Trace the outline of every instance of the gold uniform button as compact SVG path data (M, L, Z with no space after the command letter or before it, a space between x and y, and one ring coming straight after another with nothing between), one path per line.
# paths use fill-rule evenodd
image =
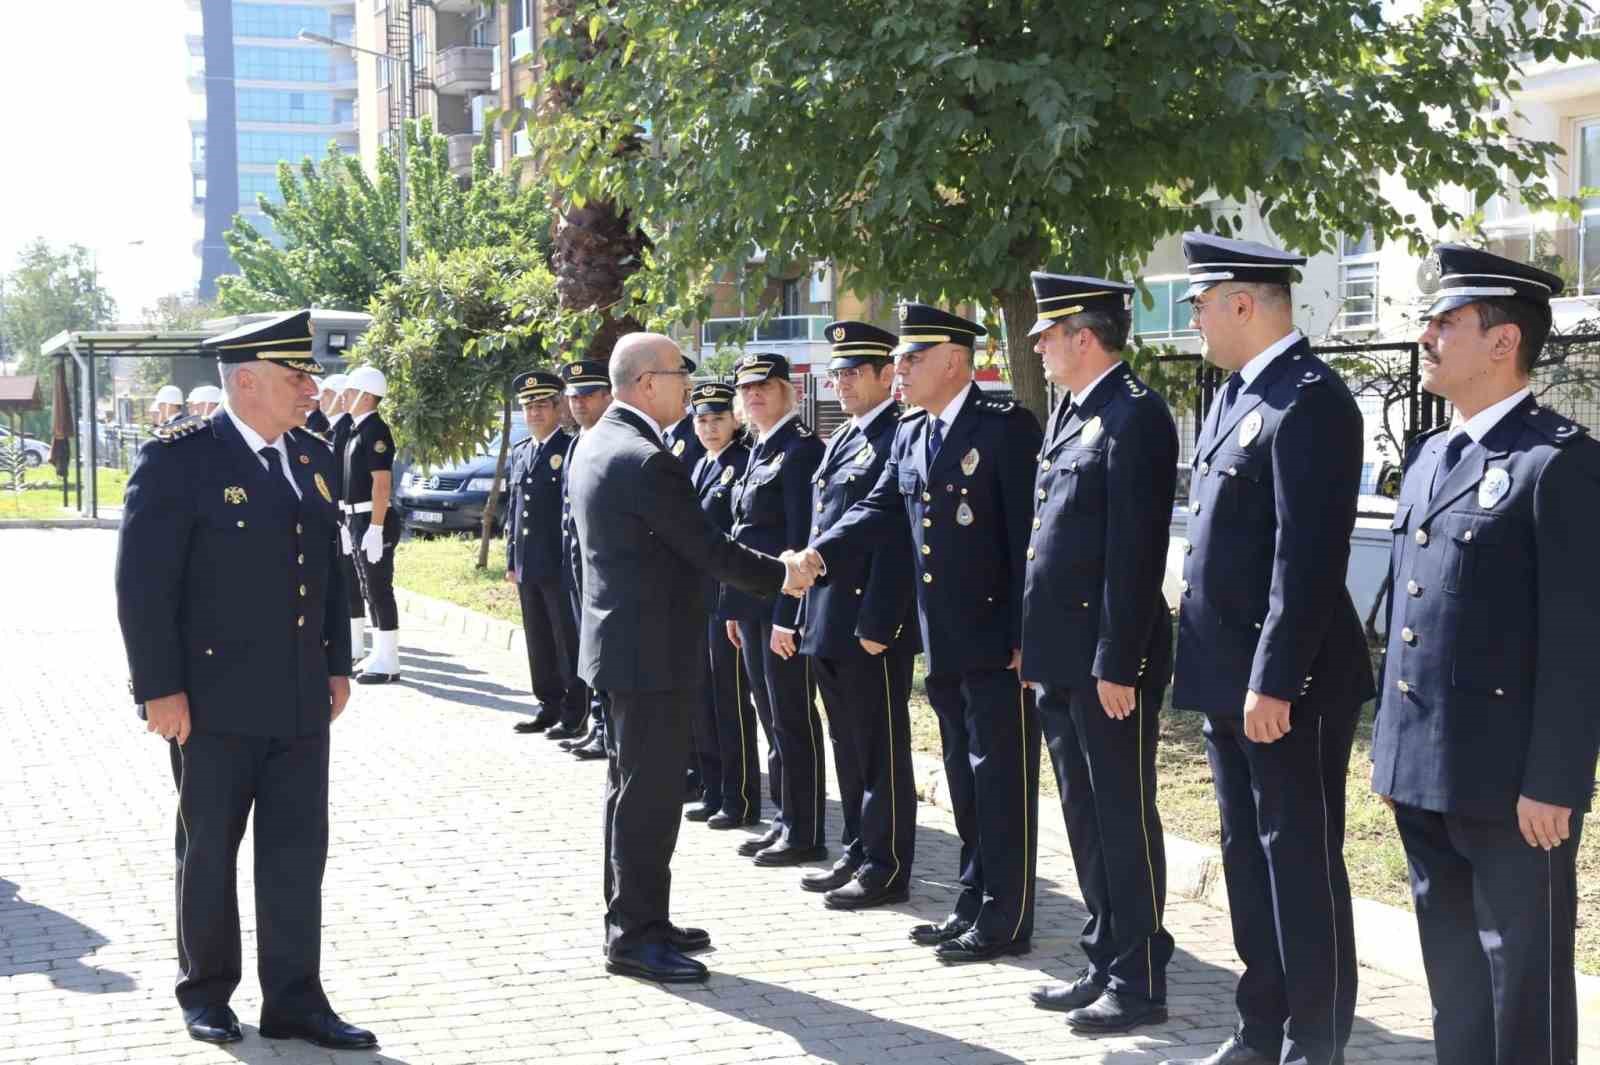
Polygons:
M1033 560L1035 557L1035 551L1033 547L1028 547L1026 554L1026 558L1029 560Z
M923 582L927 584L931 584L933 580L933 576L929 573L923 573Z
M811 528L812 534L815 535L819 534L820 530L820 525L814 524Z
M819 501L816 505L816 510L819 514L823 511L824 507L823 503Z
M1410 685L1404 680L1399 680L1397 683L1397 689L1403 694L1410 692Z
M1037 530L1041 528L1041 519L1035 518L1032 524L1033 529Z
M1037 491L1037 498L1040 500L1044 500L1046 497L1046 493L1043 489Z
M1421 586L1414 580L1410 580L1407 584L1407 593L1412 597L1420 597L1422 590Z
M301 524L297 522L296 529L297 534L301 534L303 532L303 528Z
M932 497L930 493L926 491L924 491L921 496L923 502L931 502Z
M922 519L922 524L924 528L931 527L933 523L931 519L926 517Z
M1414 538L1416 543L1420 546L1426 546L1429 540L1428 532L1423 529L1418 529Z
M924 544L921 548L921 553L926 556L927 555L931 555L931 546Z
M1048 460L1044 460L1041 464L1041 468L1045 471L1049 471L1052 466L1051 462Z
M237 528L246 528L246 523L242 520L237 522Z
M1474 534L1474 530L1468 529L1465 533L1463 539L1467 542L1472 541Z
M299 586L299 595L304 598L307 594L307 587L303 584Z
M1400 636L1403 642L1407 644L1413 644L1417 641L1415 631L1408 627L1404 627L1401 631Z
M1203 461L1199 467L1200 474L1205 475L1209 469L1209 464Z
M303 553L298 555L297 556L297 562L300 566L304 564L304 557Z
M1193 501L1190 506L1190 510L1192 514L1198 514L1201 510L1201 505L1199 501Z
M1191 590L1191 582L1186 579L1181 581L1180 586L1183 593L1187 595Z
M304 615L297 618L297 627L304 627L305 621Z

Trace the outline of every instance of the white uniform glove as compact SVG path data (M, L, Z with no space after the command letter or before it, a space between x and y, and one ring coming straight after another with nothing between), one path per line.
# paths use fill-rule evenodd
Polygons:
M384 548L382 536L383 531L381 526L374 524L368 526L362 537L361 548L370 564L377 564L382 557Z
M353 545L349 530L347 526L341 524L339 527L339 540L341 553L348 556L353 554Z

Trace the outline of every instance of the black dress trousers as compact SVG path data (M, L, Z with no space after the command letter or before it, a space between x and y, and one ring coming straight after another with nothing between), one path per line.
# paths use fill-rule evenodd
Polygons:
M362 587L373 624L381 631L394 631L398 629L398 612L393 587L394 556L398 535L390 538L388 526L399 524L396 513L392 508L385 522L383 553L377 562L369 562L361 547L361 540L371 523L371 514L351 514L349 527L353 545L353 562L360 575Z
M253 807L258 971L263 997L263 1015L292 1017L330 1008L319 979L321 928L321 886L327 851L329 740L327 734L295 738L272 738L193 733L185 745L169 742L171 765L179 795L176 840L176 899L180 976L175 992L184 1009L226 1004L241 978L240 924L236 878L237 852Z
M533 694L543 706L560 712L563 726L581 722L589 710L586 686L575 676L577 637L570 596L557 577L546 581L525 579L517 583Z
M815 704L815 683L811 676L810 657L797 653L785 660L771 650L772 620L765 618L758 621L740 621L739 629L744 646L744 657L760 711L763 688L771 723L769 729L769 770L774 771L776 799L784 829L781 843L806 848L824 845L825 760L824 755L825 734Z
M707 659L706 694L699 731L703 739L701 767L708 802L718 801L721 812L744 821L759 818L761 812L760 775L757 738L757 718L740 652L728 640L724 621L713 618L707 624Z

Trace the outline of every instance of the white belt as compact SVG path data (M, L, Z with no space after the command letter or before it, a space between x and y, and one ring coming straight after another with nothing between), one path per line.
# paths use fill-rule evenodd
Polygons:
M370 513L373 508L372 502L368 501L354 504L340 503L341 510L347 514L351 514Z

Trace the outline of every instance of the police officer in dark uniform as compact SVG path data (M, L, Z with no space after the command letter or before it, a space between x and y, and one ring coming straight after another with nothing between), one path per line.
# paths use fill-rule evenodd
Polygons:
M1165 975L1174 941L1164 927L1165 844L1156 804L1156 755L1162 702L1172 664L1171 617L1161 591L1177 475L1178 436L1170 411L1120 357L1129 332L1131 286L1106 279L1036 273L1031 276L1039 314L1032 332L1048 378L1067 390L1057 405L1039 458L1024 604L1022 677L1040 687L1040 718L1057 780L1080 889L1089 913L1079 940L1090 966L1068 985L1037 989L1032 1000L1044 1008L1067 1010L1069 1025L1084 1032L1113 1032L1167 1019Z
M340 553L338 559L350 617L352 660L356 664L365 657L366 603L360 576L355 567L353 542L350 537L347 518L341 506L339 536ZM331 409L330 426L327 434L334 456L335 476L333 487L335 498L342 501L344 497L344 457L348 444L352 420L348 408L360 394L349 387L348 376L336 373L326 380L336 388L337 397Z
M1207 752L1221 816L1223 860L1236 948L1246 968L1236 990L1238 1029L1203 1065L1339 1064L1353 1019L1357 977L1348 879L1343 861L1346 771L1360 705L1374 693L1369 653L1346 580L1363 453L1361 416L1349 391L1294 327L1290 285L1303 259L1257 243L1201 234L1183 236L1195 318L1211 362L1232 372L1205 419L1194 457L1172 705L1204 714Z
M267 1039L300 1038L334 1049L374 1046L373 1034L346 1024L333 1012L320 983L321 888L328 838L329 726L349 700L350 647L336 554L334 464L325 447L299 428L316 395L308 311L257 322L204 342L222 362L228 403L208 419L187 418L144 446L128 483L116 570L118 609L136 700L144 705L148 729L167 739L178 794L177 856L178 998L190 1037L211 1043L237 1042L243 1035L228 1002L242 975L235 867L247 821L253 821L259 978L263 996L260 1031Z
M557 372L566 385L566 398L580 432L571 436L562 467L562 534L563 582L568 591L573 610L574 633L581 618L581 548L577 541L576 526L572 516L568 485L572 476L579 437L598 423L613 398L605 363L581 360L563 364ZM583 686L589 709L589 731L581 737L560 740L558 744L580 760L602 760L606 759L604 694L590 689L574 674L574 683Z
M913 659L919 649L910 537L902 527L900 535L869 551L841 556L830 580L810 588L803 603L801 653L808 655L827 711L844 819L843 852L831 870L803 877L802 888L823 893L830 909L861 909L907 900L914 856L916 801L911 754L908 705ZM837 321L824 330L832 345L829 369L844 408L853 416L831 436L814 480L812 537L829 528L874 487L890 454L903 410L893 397L895 335L863 321Z
M775 789L778 809L769 832L740 846L761 866L789 866L825 858L824 829L825 778L824 737L808 660L797 651L799 600L786 596L762 601L725 587L720 609L739 620L728 624L730 640L736 636L769 741L769 773ZM734 482L732 536L738 543L772 555L806 545L812 523L811 482L824 447L800 417L787 359L775 353L748 353L735 364L735 387L754 441L745 476Z
M1036 419L1011 401L986 398L973 378L974 345L987 332L976 323L928 305L901 304L897 367L906 401L922 408L903 418L882 474L870 494L813 543L807 558L829 570L846 565L845 556L876 548L903 534L908 518L915 551L919 619L928 666L927 691L940 723L944 763L962 846L959 895L954 910L943 922L914 926L910 935L948 963L983 960L1031 950L1037 827L1039 724L1032 696L1019 682L1025 554L1031 526L1033 469L1042 436Z
M706 587L708 619L704 710L695 722L695 744L704 791L703 801L686 812L686 818L720 830L758 823L761 809L756 713L750 695L751 685L737 648L728 638L725 619L718 609L722 586L709 578ZM691 411L697 436L705 452L690 475L702 510L722 532L733 528L732 496L735 483L746 474L750 450L743 431L733 413L735 388L722 382L706 382L692 388Z
M355 566L375 629L372 653L357 665L357 683L365 685L388 683L399 679L398 610L393 591L394 550L401 533L402 520L393 505L393 467L395 452L393 436L377 408L387 390L385 377L373 366L362 366L353 371L346 384L356 395L350 407L351 422L342 456L342 503Z
M1576 1062L1579 1051L1573 940L1577 909L1575 858L1596 775L1595 702L1600 670L1591 639L1600 628L1600 581L1591 536L1600 523L1600 448L1584 429L1535 400L1528 377L1551 327L1550 299L1563 290L1558 276L1482 251L1448 243L1434 250L1441 281L1422 336L1422 387L1454 404L1458 424L1425 434L1411 445L1393 525L1392 591L1385 676L1373 739L1373 787L1391 803L1406 851L1433 1007L1435 1050L1440 1065Z
M542 708L533 720L516 725L517 732L557 731L556 739L580 737L588 710L587 693L575 673L577 649L576 625L569 589L571 585L570 557L563 558L563 470L571 437L560 428L559 415L565 384L554 372L534 371L518 375L512 383L530 433L513 448L509 477L510 496L507 513L507 581L518 585L532 689Z
M700 441L695 431L693 410L689 409L685 415L663 431L663 441L668 450L682 461L688 470L693 471L705 453L705 447ZM685 354L682 358L683 368L692 374L696 368L696 363ZM686 398L690 392L689 378L685 377Z

